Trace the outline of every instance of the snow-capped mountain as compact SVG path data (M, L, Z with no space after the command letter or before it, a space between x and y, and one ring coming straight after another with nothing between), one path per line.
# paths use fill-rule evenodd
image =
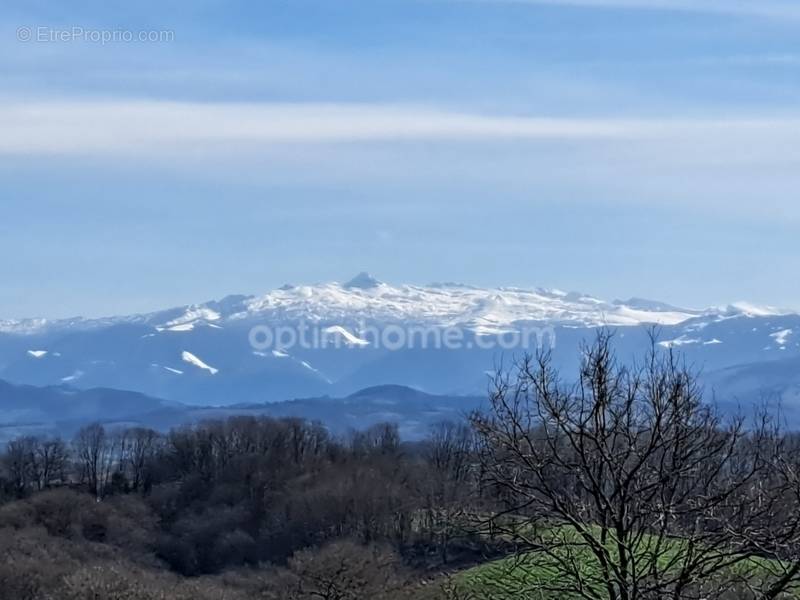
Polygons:
M585 294L533 288L485 288L449 283L426 285L389 285L363 272L347 282L310 285L287 285L260 296L229 296L221 300L145 314L93 319L0 321L0 378L17 383L127 389L186 403L213 404L277 400L315 394L347 394L364 387L390 383L409 385L435 393L479 393L485 385L485 374L505 355L532 350L529 344L501 350L471 343L487 336L498 336L532 327L550 328L554 355L565 367L574 363L578 345L602 325L617 328L619 353L632 356L642 350L652 325L659 325L661 345L676 349L708 372L776 361L783 365L800 356L800 317L794 312L744 304L704 309L686 309L644 299L605 301ZM458 347L379 347L363 331L398 327L455 328L464 333L464 343ZM301 322L341 341L332 346L254 347L249 336L255 327L297 327Z
M434 284L426 286L405 285L395 286L381 282L366 273L361 273L348 282L311 285L287 285L261 296L230 296L220 300L147 314L99 319L74 319L51 321L42 318L17 321L0 321L0 333L32 334L61 329L83 330L124 324L152 326L156 331L185 332L198 327L220 328L227 324L257 319L270 323L303 319L315 323L354 321L389 323L415 323L446 327L461 326L479 331L508 328L522 321L583 327L606 326L631 326L645 324L675 325L699 316L724 318L737 315L774 316L791 313L768 307L734 304L727 307L698 310L675 307L660 302L638 299L608 302L585 294L549 289L483 288L451 283Z

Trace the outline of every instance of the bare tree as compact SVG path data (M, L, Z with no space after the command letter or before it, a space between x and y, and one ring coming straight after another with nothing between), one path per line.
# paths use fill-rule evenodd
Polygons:
M138 427L126 431L126 437L125 451L123 455L123 463L129 475L132 489L138 491L145 487L147 482L147 470L150 464L154 459L160 447L161 437L155 430Z
M80 429L76 435L73 443L75 452L81 471L81 478L98 498L102 497L104 491L110 480L114 463L114 443L112 437L108 435L102 425L94 423Z
M359 454L379 454L390 455L396 453L400 445L400 438L397 425L392 423L378 423L363 431L352 432L350 443L353 451Z
M655 341L643 365L627 368L615 360L609 332L601 332L593 346L584 348L578 382L569 386L561 380L547 353L520 361L512 373L501 373L495 379L489 414L475 414L472 419L481 443L481 468L502 501L490 523L520 547L515 559L505 563L517 576L496 578L496 584L515 588L499 590L521 598L560 594L594 600L715 598L742 593L751 598L777 598L795 582L800 566L790 549L797 546L800 481L786 460L781 440L765 416L749 429L741 417L725 421L703 401L695 376L670 352L660 352ZM519 569L536 576L519 577ZM792 497L791 482L799 493Z
M55 482L64 482L66 479L66 471L69 460L69 452L65 443L59 438L47 439L37 442L35 449L35 467L38 489L43 489L48 488Z
M445 565L448 561L448 552L452 539L467 530L466 508L470 503L470 496L474 488L471 480L474 463L474 435L471 427L465 423L442 422L433 426L426 444L425 458L430 470L430 476L422 479L425 502L425 527L438 549L440 562Z
M36 452L39 442L34 436L25 436L8 442L4 460L5 466L15 491L19 495L23 495L37 482L36 465Z
M410 586L403 575L401 560L391 549L379 546L363 546L343 539L318 550L306 550L295 553L289 562L289 577L281 598L292 600L359 600L370 598L377 600L387 600L401 597L401 593Z

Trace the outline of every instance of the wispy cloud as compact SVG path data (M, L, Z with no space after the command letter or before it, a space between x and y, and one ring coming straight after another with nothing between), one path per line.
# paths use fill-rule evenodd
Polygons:
M594 8L625 9L687 12L762 17L780 19L800 19L800 4L795 0L459 0L457 1L497 3L544 5L557 5Z
M491 142L537 140L589 141L594 140L688 140L714 137L744 141L761 140L800 134L800 118L770 119L737 118L691 119L549 118L480 114L413 106L370 104L283 104L202 103L148 101L109 101L101 102L0 103L0 154L23 155L51 154L68 155L124 153L162 154L200 148L213 153L213 149L237 147L243 151L269 145L374 142L435 141Z
M17 104L0 105L0 128L5 133L0 140L0 153L73 153L179 147L187 144L244 143L262 144L434 140L562 138L608 138L631 134L631 125L612 121L592 120L545 119L479 115L417 107L375 104L263 103L202 103L151 101L137 102L110 101L108 102Z

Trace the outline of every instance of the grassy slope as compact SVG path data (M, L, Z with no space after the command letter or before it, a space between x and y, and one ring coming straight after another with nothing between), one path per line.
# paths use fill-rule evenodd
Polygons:
M461 587L480 598L503 599L521 598L570 600L581 597L576 593L572 594L564 590L574 578L564 574L557 559L544 553L530 553L524 556L496 561L467 570L459 576L458 581ZM563 547L558 554L563 559L568 558L581 575L581 579L594 589L601 591L600 564L594 555L582 542L574 530L567 528L560 528L549 535L554 544ZM757 559L749 559L732 568L732 572L753 582L771 580L782 566L772 561ZM659 568L664 570L675 568L674 563L683 553L685 544L679 540L671 540L659 556ZM644 562L648 560L648 552L652 555L656 542L655 538L644 538L637 553ZM608 544L609 551L614 555L613 545ZM797 594L785 597L800 598Z

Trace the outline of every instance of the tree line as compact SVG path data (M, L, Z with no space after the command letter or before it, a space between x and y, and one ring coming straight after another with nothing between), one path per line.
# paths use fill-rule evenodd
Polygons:
M396 424L381 424L341 439L333 438L322 425L295 419L236 417L178 428L166 434L138 427L109 430L97 423L81 428L71 441L26 435L9 443L2 458L3 470L0 484L6 501L28 498L47 490L75 490L101 501L125 495L140 497L159 522L159 536L154 542L156 555L178 573L192 576L215 573L234 566L286 562L296 551L341 539L386 543L412 561L423 563L457 560L460 553L478 551L457 521L473 487L474 435L466 424L441 423L433 428L429 440L414 444L401 443Z

